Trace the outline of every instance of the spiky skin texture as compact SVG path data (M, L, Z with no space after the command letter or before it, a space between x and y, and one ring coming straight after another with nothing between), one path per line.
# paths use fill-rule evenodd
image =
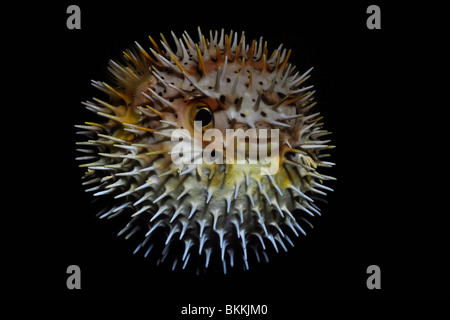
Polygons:
M323 185L323 180L334 179L318 172L318 167L328 167L334 164L321 160L329 155L322 152L332 147L320 138L330 133L322 129L319 114L310 111L315 104L312 88L303 86L311 69L302 75L288 61L291 52L280 47L269 56L266 43L262 39L246 44L244 32L239 38L237 34L211 31L208 41L199 29L199 42L195 43L186 32L180 40L173 34L175 50L162 35L161 47L150 37L153 47L149 53L136 43L136 48L125 51L122 63L110 61L108 69L114 79L111 84L93 81L93 85L108 95L108 102L97 99L84 103L88 109L105 118L106 122L99 123L87 122L79 127L90 139L77 144L94 148L78 149L85 154L79 159L91 161L80 166L87 168L84 183L95 196L109 195L116 199L111 208L100 213L102 218L125 214L131 215L131 220L119 234L132 235L138 230L145 236L136 251L142 248L147 253L152 246L150 238L157 231L164 231L166 238L161 260L165 259L173 243L185 243L179 257L184 269L191 255L197 255L207 267L213 250L218 252L226 272L227 263L233 266L235 257L242 257L244 267L248 268L248 248L252 249L259 262L260 254L267 260L266 249L267 245L286 250L285 241L293 245L288 235L305 233L299 222L310 223L304 217L320 214L313 200L331 189ZM199 104L208 106L214 116L213 127L224 133L226 129L267 128L280 129L278 171L274 176L260 174L260 164L174 164L169 153L177 142L172 142L170 136L174 129L187 129L193 137L193 111ZM174 267L179 259L175 258Z

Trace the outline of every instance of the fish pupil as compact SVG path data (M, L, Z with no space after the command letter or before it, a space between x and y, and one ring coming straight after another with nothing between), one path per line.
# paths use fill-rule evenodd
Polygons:
M209 125L212 121L213 117L211 111L205 108L203 108L197 111L195 118L195 121L201 121L203 127Z

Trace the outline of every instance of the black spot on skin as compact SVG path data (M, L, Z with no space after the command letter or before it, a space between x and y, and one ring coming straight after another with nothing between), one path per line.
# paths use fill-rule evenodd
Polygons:
M178 118L178 116L179 115L175 114L175 118Z
M223 95L221 95L219 99L222 104L225 103L226 99L227 98Z
M266 113L262 111L261 114L264 118L265 117L268 115Z
M246 117L245 114L241 113L240 116L244 118Z
M226 78L226 80L229 84L231 81L231 79L230 78Z

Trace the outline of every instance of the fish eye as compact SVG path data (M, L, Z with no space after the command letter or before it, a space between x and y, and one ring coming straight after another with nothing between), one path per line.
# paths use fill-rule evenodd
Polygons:
M202 130L206 130L214 126L214 116L212 111L210 107L207 105L203 103L199 103L195 105L194 105L192 110L192 114L191 116L192 122L196 121L200 121L202 125Z
M213 116L212 111L205 107L202 107L198 109L195 116L195 121L201 121L202 123L202 127L208 126L213 120Z

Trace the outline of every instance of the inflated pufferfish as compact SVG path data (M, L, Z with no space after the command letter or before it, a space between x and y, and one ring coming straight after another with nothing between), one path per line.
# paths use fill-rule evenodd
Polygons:
M129 237L136 233L142 234L143 240L135 250L144 250L146 256L156 246L163 252L158 261L170 260L174 269L178 262L184 269L189 260L196 260L197 265L208 267L211 256L220 257L225 273L228 264L233 267L238 261L247 270L250 251L259 262L261 257L268 261L266 250L286 250L286 242L293 246L290 235L306 234L300 223L310 224L306 217L321 213L313 200L333 189L323 185L323 181L335 179L317 172L318 167L329 167L334 164L321 159L330 156L322 151L333 147L328 145L329 140L321 140L328 132L322 129L321 116L310 111L316 103L310 86L303 86L312 68L302 74L288 61L291 52L279 46L270 56L263 38L247 43L244 34L210 31L208 40L198 28L199 40L196 44L186 31L179 40L172 32L175 47L171 47L162 34L161 47L150 37L153 48L147 51L137 43L135 48L126 50L122 62L110 61L108 69L113 79L110 83L93 81L93 85L108 95L106 100L96 99L83 103L86 108L107 119L102 123L88 122L79 126L90 140L76 144L95 148L82 148L77 150L85 154L78 160L90 160L80 166L86 168L84 185L97 196L109 195L113 204L98 215L102 218L126 214L131 215L131 220L119 233ZM216 129L225 136L228 129L257 129L276 129L278 141L270 141L275 137L268 133L266 145L276 144L278 151L271 155L276 167L276 174L265 174L259 169L268 165L259 160L251 163L247 157L250 146L259 143L259 139L247 139L233 142L233 147L243 143L246 147L245 161L175 163L172 159L174 147L182 140L171 137L175 129L184 132L184 141L203 150L211 143L201 135L209 129ZM222 149L213 150L213 157L227 160L226 150L232 147L224 139ZM194 121L200 121L200 139L194 139ZM157 233L164 235L158 238L150 240Z

